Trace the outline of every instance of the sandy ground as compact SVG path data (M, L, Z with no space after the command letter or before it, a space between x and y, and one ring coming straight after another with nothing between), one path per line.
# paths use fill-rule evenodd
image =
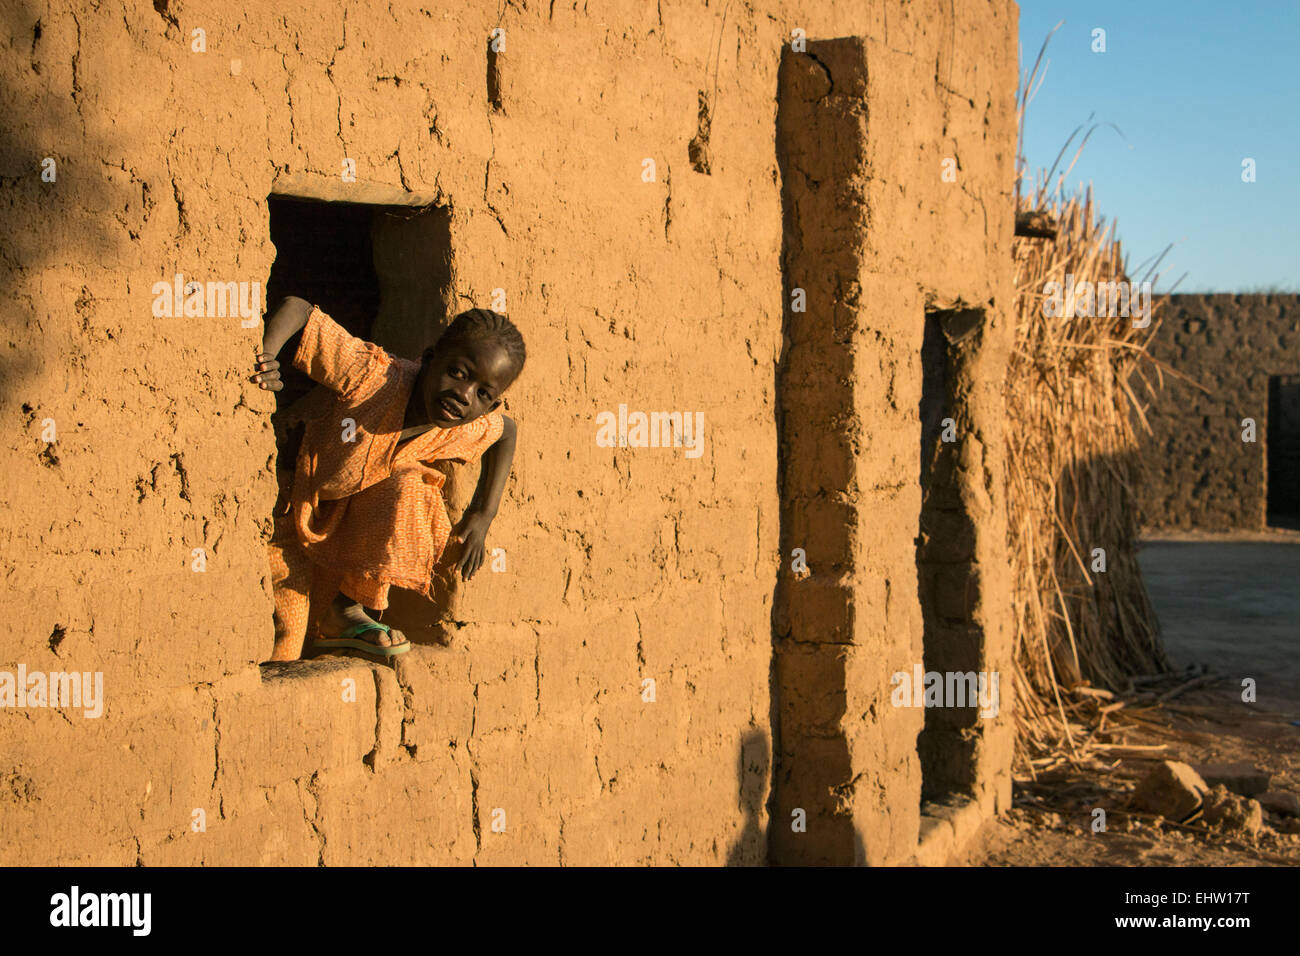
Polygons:
M1149 725L1129 738L1131 743L1168 745L1160 758L1192 763L1245 761L1273 773L1272 789L1300 793L1300 533L1282 532L1230 536L1183 533L1145 540L1139 557L1174 667L1204 665L1224 679L1160 705ZM1188 829L1120 812L1130 788L1151 767L1151 759L1124 759L1083 769L1064 769L1016 787L1015 808L1003 818L988 823L961 862L973 865L1114 865L1161 866L1300 865L1300 821L1265 814L1265 829L1257 839L1204 830L1193 821ZM1248 676L1257 682L1257 702L1242 702L1241 681ZM1092 833L1093 808L1107 808L1106 832Z
M1300 700L1300 532L1228 538L1179 537L1147 540L1138 554L1146 582L1160 619L1168 651L1176 668L1200 662L1239 678L1252 677L1257 681L1260 701L1287 697Z

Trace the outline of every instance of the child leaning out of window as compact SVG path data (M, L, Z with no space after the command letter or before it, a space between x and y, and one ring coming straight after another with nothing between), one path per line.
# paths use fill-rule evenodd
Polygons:
M352 648L383 659L409 650L406 636L378 621L392 584L431 596L434 569L453 531L441 491L445 475L430 464L445 459L483 460L477 490L455 531L462 550L456 566L466 580L482 565L487 531L497 511L510 469L516 442L516 423L499 412L503 394L523 369L526 348L518 329L504 316L481 308L460 313L418 362L391 355L378 346L352 336L315 305L290 296L268 318L252 381L268 391L283 388L276 356L294 333L304 332L291 363L332 392L327 409L308 420L290 489L282 489L270 551L276 622L273 661L300 658L309 627L317 649Z

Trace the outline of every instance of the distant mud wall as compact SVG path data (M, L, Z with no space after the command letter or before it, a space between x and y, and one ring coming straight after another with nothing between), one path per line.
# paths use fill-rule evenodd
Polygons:
M919 354L926 305L986 308L994 357L968 387L993 397L1008 300L1017 8L1006 2L611 3L590 14L581 4L402 4L14 3L1 14L9 42L0 49L0 181L5 209L0 409L6 499L0 522L7 618L0 671L103 673L103 716L36 705L0 711L0 864L765 863L770 824L789 830L789 808L773 822L773 595L790 562L781 547L775 373L783 338L782 185L776 152L778 68L791 36L858 38L828 71L867 97L867 148L852 170L864 208L837 301L862 312L851 324L860 374L850 401L865 434L855 493L866 495L852 552L862 559L850 600L863 609L839 649L849 656L836 731L851 757L840 794L865 842L857 861L905 859L918 845L917 712L887 715L889 674L921 658L915 575ZM382 299L376 332L407 352L428 341L447 314L473 306L503 308L524 330L530 363L506 402L521 429L515 469L487 546L504 548L504 565L455 590L435 628L428 607L406 607L418 645L392 668L343 659L265 666L273 636L265 544L276 493L273 397L248 383L261 323L195 309L162 315L156 282L267 283L274 258L267 197L436 208L448 243L421 268L392 229L376 245ZM979 614L996 617L997 425L977 401L957 464L978 517ZM703 413L703 452L597 445L596 415L628 410ZM425 328L402 277L436 277ZM813 577L834 572L815 525L807 529ZM807 626L833 625L841 612L806 606ZM837 861L854 862L838 837L820 845Z
M1272 523L1300 528L1300 506L1294 484L1300 479L1300 420L1293 407L1300 384L1300 294L1192 294L1172 296L1162 311L1162 323L1150 346L1151 354L1191 381L1168 375L1148 415L1153 435L1143 435L1143 454L1146 476L1138 492L1147 529L1259 530Z

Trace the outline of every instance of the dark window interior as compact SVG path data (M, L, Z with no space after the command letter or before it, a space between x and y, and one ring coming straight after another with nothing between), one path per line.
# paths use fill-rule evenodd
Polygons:
M1286 376L1270 376L1269 383L1267 439L1266 443L1267 465L1267 511L1269 524L1300 529L1300 375Z
M294 294L317 305L351 334L377 343L394 354L416 360L447 324L451 277L450 214L448 208L358 204L275 195L268 197L270 236L277 253L267 284L267 309L272 311L284 297ZM302 335L291 337L279 354L284 389L277 393L277 410L274 417L280 468L292 469L303 426L288 424L306 404L298 404L320 387L291 364Z
M351 203L325 202L274 196L268 198L270 217L270 237L277 253L267 284L267 311L274 310L285 296L294 295L316 304L353 335L369 339L381 296L374 266L371 233L375 207ZM290 436L279 425L286 410L316 386L310 378L292 366L292 358L301 340L300 333L289 340L279 354L284 389L277 394L276 432L282 466L293 461L290 451L295 452L302 429L293 429L293 449L284 445Z

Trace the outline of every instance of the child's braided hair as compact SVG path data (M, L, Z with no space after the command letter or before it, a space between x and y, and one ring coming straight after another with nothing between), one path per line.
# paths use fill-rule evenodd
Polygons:
M511 360L516 377L522 370L526 359L526 350L523 338L517 327L505 315L481 308L476 308L459 313L429 350L470 340L490 340L498 342L504 349Z

